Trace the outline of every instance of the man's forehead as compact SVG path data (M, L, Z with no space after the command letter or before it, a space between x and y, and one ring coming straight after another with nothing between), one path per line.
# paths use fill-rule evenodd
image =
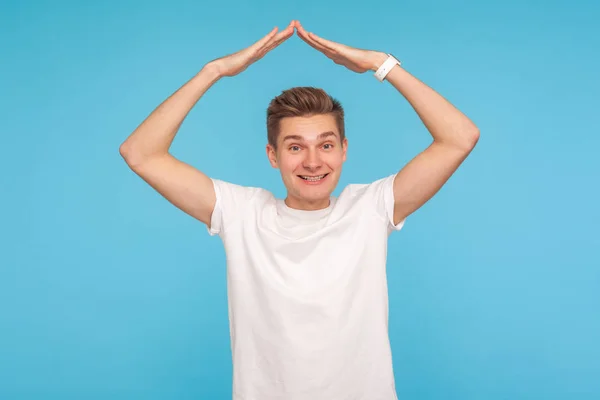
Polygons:
M334 130L332 129L336 124L336 120L333 115L325 114L319 114L321 115L300 116L286 117L281 119L280 126L288 129L286 130L292 130L315 129L322 131L327 130Z
M292 140L296 140L309 142L322 140L327 138L332 139L340 138L340 136L335 118L329 114L316 115L297 117L291 117L283 118L280 122L280 141Z

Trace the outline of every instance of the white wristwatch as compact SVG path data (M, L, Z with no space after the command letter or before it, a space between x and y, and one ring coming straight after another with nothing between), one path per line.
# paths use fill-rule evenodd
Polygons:
M401 66L401 62L395 58L392 54L388 53L388 57L386 60L378 69L374 74L375 77L381 82L383 82L388 73L392 70L393 67L397 65Z

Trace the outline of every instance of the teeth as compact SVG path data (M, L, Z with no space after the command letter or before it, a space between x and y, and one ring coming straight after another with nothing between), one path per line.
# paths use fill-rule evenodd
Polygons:
M302 176L300 177L308 181L316 181L320 180L324 178L326 174L318 176Z

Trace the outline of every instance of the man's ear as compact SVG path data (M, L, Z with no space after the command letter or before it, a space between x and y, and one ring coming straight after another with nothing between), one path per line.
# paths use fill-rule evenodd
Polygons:
M276 151L271 144L267 144L266 149L267 156L272 167L274 168L278 168L277 160Z
M348 141L345 137L342 143L343 158L343 162L345 162L347 158L347 153Z

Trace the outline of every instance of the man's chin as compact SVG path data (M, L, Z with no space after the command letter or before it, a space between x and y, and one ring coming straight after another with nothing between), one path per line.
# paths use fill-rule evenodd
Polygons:
M314 187L302 188L296 191L298 198L304 201L315 203L322 201L328 200L333 190L328 186L323 186L321 187Z

